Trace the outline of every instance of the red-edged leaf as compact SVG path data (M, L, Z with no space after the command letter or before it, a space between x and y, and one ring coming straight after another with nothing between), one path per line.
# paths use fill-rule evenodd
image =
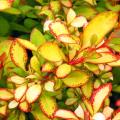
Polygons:
M87 62L93 63L96 64L106 63L113 62L117 60L117 58L114 54L110 52L105 52L107 53L103 52L105 53L100 53L101 55L101 57L96 59L91 59L87 58L86 61Z
M114 111L111 107L107 106L103 109L103 114L105 115L106 119L108 119L112 117L112 114Z
M53 62L57 62L62 60L65 59L65 55L64 54L57 44L52 42L46 42L45 44L41 45L38 49L39 54L44 58L48 60ZM49 50L49 55L48 53Z
M16 39L20 45L22 45L24 48L35 51L37 50L37 47L31 42L27 40L19 38L16 38Z
M41 93L41 85L37 84L35 85L31 85L33 86L29 87L26 93L26 101L31 104L32 103L36 101L40 95Z
M44 86L45 90L47 91L54 92L54 82L50 81L47 81Z
M17 101L13 100L9 102L11 103L8 104L8 108L11 109L16 108L17 107L19 103Z
M25 49L16 41L13 41L13 42L10 49L10 55L12 60L16 66L20 67L25 70L25 66L27 61L27 53Z
M87 19L85 17L81 16L77 16L72 22L71 25L74 27L82 27L87 24Z
M50 31L56 38L58 35L65 34L69 34L69 33L66 26L64 25L65 24L60 21L54 21L56 22L52 22L49 26ZM58 29L59 28L61 29Z
M91 103L90 100L85 97L82 98L85 105L89 113L92 115L94 114L93 108Z
M1 56L0 54L0 70L3 66L4 62L6 58L6 53L4 51L4 54L3 52Z
M54 115L54 117L65 119L74 120L79 120L76 115L72 112L68 110L60 109L56 111Z
M13 98L13 94L11 92L4 88L0 88L0 100L3 100L7 101L12 99Z
M118 59L118 60L113 62L107 63L109 65L113 67L115 67L116 65L116 67L119 66L120 66L120 55Z
M86 110L84 113L85 118L83 119L86 120L91 120L90 117L90 113Z
M43 112L46 116L50 118L54 118L54 116L53 116L55 112L57 109L57 105L55 99L53 97L49 96L44 93L44 94L41 95L40 100L40 107Z
M94 113L96 113L100 108L104 101L107 96L108 98L110 91L111 93L112 88L112 84L111 83L107 83L107 84L101 86L94 91L92 97L91 98L91 102L93 106Z
M0 115L5 116L7 115L7 105L4 105L0 107Z
M27 90L27 85L23 85L19 87L15 90L14 96L15 100L19 102L22 98L26 92Z
M112 120L119 120L120 118L120 109L118 109L114 112L114 116Z
M84 119L84 111L81 105L80 105L75 109L74 113L80 118Z
M42 68L42 72L52 72L52 71L54 67L54 65L52 63L48 62L44 64L43 64Z
M96 120L106 120L105 115L103 113L97 112L99 113L94 114L93 119Z
M59 66L56 71L56 76L59 78L63 78L67 76L69 73L70 75L70 73L72 69L73 68L69 65L67 64L63 64Z
M108 33L109 33L110 30L112 30L117 22L118 18L118 13L111 11L106 11L108 12L103 12L99 14L95 17L94 16L94 20L93 18L85 28L83 34L83 40L82 47L83 49L91 46L92 44L91 40L94 35L96 36L96 40L94 42L95 47L97 45L102 41L104 36ZM104 28L105 24L107 24L106 28L105 26Z
M75 19L76 15L75 11L71 8L70 8L67 14L67 23L69 24Z
M57 36L57 40L58 40L64 43L75 44L76 42L70 35L66 34L61 34Z
M26 79L22 77L15 75L13 76L9 78L8 77L8 81L19 85L20 84L22 84L26 82Z
M30 109L29 108L30 105L25 101L23 103L22 101L19 105L19 109L24 112L29 112Z
M72 1L70 0L61 0L62 5L64 5L66 7L72 7Z

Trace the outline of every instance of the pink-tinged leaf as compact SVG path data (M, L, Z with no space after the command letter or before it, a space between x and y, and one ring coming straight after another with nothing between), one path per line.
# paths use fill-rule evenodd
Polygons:
M91 59L87 58L86 61L87 62L94 63L95 64L99 64L106 63L113 62L117 60L117 58L114 54L110 52L105 52L107 53L103 52L105 53L100 53L101 55L101 57L96 59Z
M48 118L54 118L54 114L57 109L57 105L55 99L53 97L49 96L44 93L43 93L40 98L39 104L40 102L40 108L43 112Z
M16 89L14 95L15 100L18 102L20 101L26 92L27 90L27 85L23 85L17 88Z
M107 72L112 70L112 67L109 65L105 65L105 71Z
M86 23L87 25L87 19L83 16L78 16L72 21L71 25L74 27L83 27Z
M119 120L120 118L120 109L118 109L114 112L114 116L112 120Z
M67 14L67 23L69 24L75 19L76 15L75 11L71 8L70 8Z
M16 40L19 44L25 48L33 51L37 51L37 47L31 42L27 40L19 38L16 38Z
M4 88L0 88L0 100L3 100L7 101L12 99L13 98L13 94L11 92Z
M26 81L26 79L22 77L15 75L13 76L9 78L8 77L8 82L11 82L19 85L25 83Z
M0 107L0 115L5 116L7 115L7 105L4 105Z
M80 105L75 109L74 113L80 118L84 119L84 111L81 105Z
M106 120L105 115L103 113L97 112L99 113L94 114L93 119L94 120Z
M10 55L13 62L16 66L20 67L25 70L25 66L27 61L27 53L25 49L25 48L22 47L17 41L13 41L13 42L10 49Z
M52 63L48 62L44 63L46 64L43 64L42 68L42 72L52 72L54 68L54 65Z
M23 103L22 101L19 105L19 109L24 112L29 112L30 109L29 108L30 105L25 101Z
M98 64L99 69L102 71L105 69L105 65L103 64Z
M68 110L60 109L56 111L54 115L54 117L65 119L74 120L79 120L76 115L72 112Z
M63 23L60 21L54 21L56 22L52 22L49 26L50 31L56 38L58 35L65 34L69 34L68 30L64 23ZM59 28L61 29L58 29Z
M61 0L62 5L64 5L66 7L72 7L72 1L70 0Z
M44 23L44 28L43 26L44 32L46 31L49 31L49 27L50 23L54 22L51 20L46 20Z
M90 113L86 110L84 113L84 120L91 120L90 117Z
M111 107L107 106L103 109L103 114L104 114L106 119L107 119L111 118L114 111Z
M57 40L61 41L60 42L72 44L76 44L76 42L70 35L66 34L62 34L57 36Z
M17 107L19 103L17 101L13 100L9 102L11 103L8 104L8 108L11 109L16 108Z
M41 93L41 85L37 84L34 85L28 88L27 92L26 93L26 101L30 104L36 101L40 95Z
M101 86L94 91L93 94L91 98L91 102L93 107L94 113L95 113L99 110L103 103L106 97L108 97L112 89L112 84L111 83L107 83L107 84Z

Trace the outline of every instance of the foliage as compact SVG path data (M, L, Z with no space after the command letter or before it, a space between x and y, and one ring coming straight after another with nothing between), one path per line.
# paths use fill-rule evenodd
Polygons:
M110 96L112 96L112 91L115 92L120 93L119 71L120 61L120 18L119 14L120 10L120 2L116 0L63 0L0 0L0 119L15 120L56 120L109 120L107 119L118 120L120 117L120 106L119 99L115 104L118 109L113 109L110 105Z

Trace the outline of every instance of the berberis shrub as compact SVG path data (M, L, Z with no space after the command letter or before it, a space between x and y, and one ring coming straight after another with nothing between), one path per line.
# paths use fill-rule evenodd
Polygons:
M119 14L120 10L119 0L55 0L0 0L0 119L3 120L120 120L120 100L116 101L113 109L111 106L110 97L115 95L114 92L120 92L120 68L119 70L120 62L120 18Z

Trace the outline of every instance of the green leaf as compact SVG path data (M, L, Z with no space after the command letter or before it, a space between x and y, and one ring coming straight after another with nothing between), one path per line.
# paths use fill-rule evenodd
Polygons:
M74 7L76 8L74 9L77 14L80 15L84 16L88 19L90 19L94 17L97 13L97 12L94 8L89 6L84 6L82 5L78 7Z
M109 47L116 51L116 52L120 52L120 45L109 44Z
M19 116L19 120L26 120L25 115L25 113L21 112Z
M41 120L50 120L47 116L46 118L46 114L45 116L42 111L40 109L38 104L34 104L31 112L33 115L35 119L39 120L43 119Z
M89 76L87 75L88 74L82 71L73 71L73 72L66 77L67 78L62 79L65 85L69 87L79 87L86 83L89 79Z
M18 7L20 3L20 0L14 0L12 6L14 7Z
M53 115L57 109L57 105L55 99L54 98L49 96L44 93L43 93L40 98L40 102L39 100L40 104L40 107L44 114L46 114L49 118L53 118L54 116Z
M112 38L109 43L110 44L120 45L120 38Z
M15 23L11 22L13 23L10 23L10 26L12 30L22 32L29 33L31 31L22 25Z
M49 19L53 20L54 18L53 12L50 10L44 10L42 11L37 15L41 16L42 15L46 15Z
M21 9L22 14L25 14L33 9L34 8L28 5L22 5L20 6L19 7L20 11Z
M30 38L31 42L37 46L39 46L46 42L46 41L43 35L38 29L34 28L31 33Z
M13 8L12 7L7 9L6 9L2 11L2 12L10 14L17 15L21 14L21 11L19 9Z
M40 23L35 20L28 18L24 20L24 25L29 29L31 29L36 26L39 25L39 24Z
M120 67L113 67L112 71L113 75L113 82L112 80L113 84L119 84L120 82Z
M86 84L81 87L82 92L84 95L85 96L88 98L90 98L92 94L93 90L93 81L91 80L89 80Z
M0 35L3 36L8 34L10 29L10 26L8 22L4 17L0 16Z

